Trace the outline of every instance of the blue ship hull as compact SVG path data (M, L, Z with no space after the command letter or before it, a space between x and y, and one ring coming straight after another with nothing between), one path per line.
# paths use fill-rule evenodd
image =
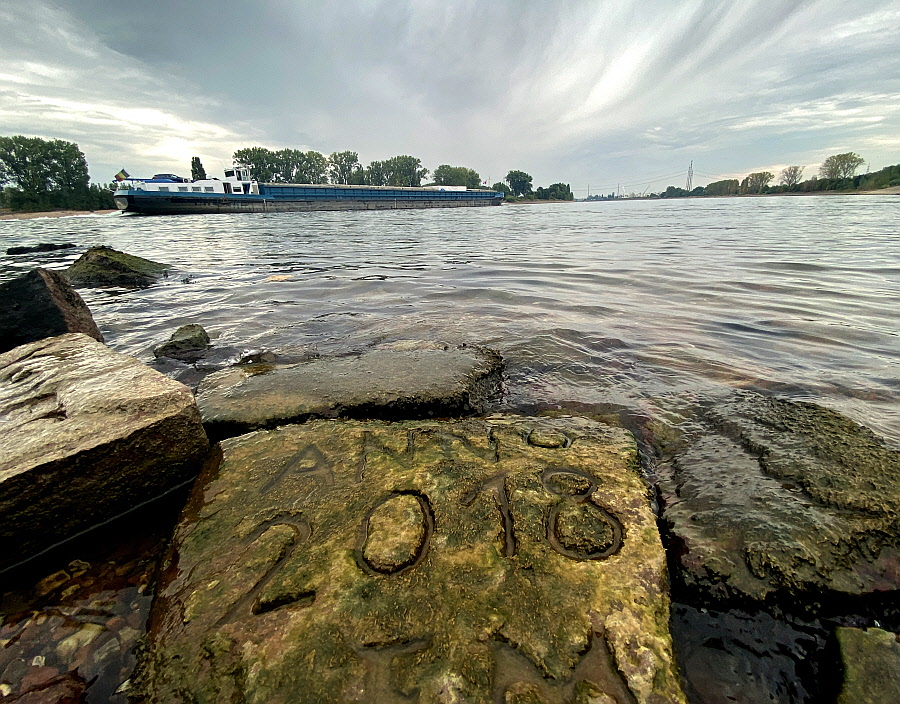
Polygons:
M259 194L230 194L169 191L121 190L114 193L117 206L121 211L148 214L231 213L258 212L281 212L327 210L362 210L407 209L501 205L504 194L494 191L469 190L463 191L439 190L424 188L405 188L362 186L273 184L259 184Z

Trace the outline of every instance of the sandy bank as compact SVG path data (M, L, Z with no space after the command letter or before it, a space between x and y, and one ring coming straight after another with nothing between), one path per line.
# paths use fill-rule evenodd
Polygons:
M38 212L20 212L0 211L0 220L23 220L39 218L57 218L74 216L97 215L108 215L119 211L114 210L81 211L61 210Z

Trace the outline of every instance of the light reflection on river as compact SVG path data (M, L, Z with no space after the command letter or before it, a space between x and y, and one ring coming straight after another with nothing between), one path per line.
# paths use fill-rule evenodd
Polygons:
M105 216L0 222L1 246L71 241L80 246L74 251L0 258L0 280L38 264L63 268L90 245L102 244L174 265L179 271L157 286L133 292L80 290L111 347L150 362L152 348L183 323L203 323L219 347L314 350L321 354L363 349L378 342L407 338L486 344L500 350L508 362L508 403L515 407L572 402L615 406L677 422L686 417L695 401L743 386L814 401L844 412L900 446L900 198L886 196L639 201L420 211L260 214L153 217Z

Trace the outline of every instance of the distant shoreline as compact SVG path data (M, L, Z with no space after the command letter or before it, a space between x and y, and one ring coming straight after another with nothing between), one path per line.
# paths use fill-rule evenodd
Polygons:
M59 210L36 212L26 212L0 211L0 220L24 220L40 218L55 218L90 215L107 215L118 211L114 209L110 210L83 211L63 210Z

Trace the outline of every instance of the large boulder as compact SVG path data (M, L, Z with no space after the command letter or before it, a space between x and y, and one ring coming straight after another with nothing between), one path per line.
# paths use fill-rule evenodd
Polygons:
M198 387L197 402L207 429L213 437L221 437L313 418L332 418L339 417L392 419L441 417L482 412L499 387L503 362L499 354L491 350L467 346L458 348L420 347L413 349L377 349L355 356L323 358L288 366L260 365L239 366L209 375Z
M96 246L89 249L67 269L66 274L72 285L87 287L116 287L137 288L149 286L166 273L172 267L140 257L124 253L107 246Z
M672 475L660 484L666 505L663 516L669 528L683 583L714 599L776 599L801 602L824 596L860 595L900 589L900 454L871 432L838 413L814 404L793 402L746 392L713 407L700 418L701 431L686 441L672 462Z
M151 618L150 640L136 679L137 693L150 702L240 701L245 702L627 702L684 703L672 657L665 557L630 433L583 419L494 416L484 420L386 422L318 421L250 434L222 442L201 473L175 537Z
M0 353L22 344L66 333L81 332L103 343L104 339L87 306L65 277L55 271L37 268L15 279L0 284Z
M1 570L91 526L99 524L162 493L195 475L207 452L208 443L190 390L127 356L113 351L83 334L68 334L24 345L0 355L0 417L4 433L0 434L0 566Z

